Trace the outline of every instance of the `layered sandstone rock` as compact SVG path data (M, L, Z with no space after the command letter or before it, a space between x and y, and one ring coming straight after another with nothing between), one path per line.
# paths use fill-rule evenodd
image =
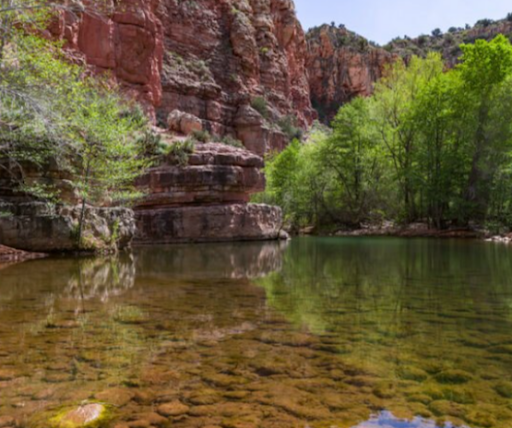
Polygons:
M101 17L94 13L62 14L52 30L55 36L66 39L69 48L82 53L88 64L99 70L110 70L124 88L141 100L164 124L170 112L177 110L195 115L202 120L204 128L217 135L233 134L258 153L284 146L286 138L275 124L279 118L290 115L296 117L299 125L306 126L317 116L311 106L306 68L306 45L304 33L296 17L292 0L203 0L199 2L172 0L126 0L119 3L114 12ZM265 98L268 108L268 117L263 117L250 107L255 97Z
M81 207L55 207L38 201L10 203L0 200L0 243L9 247L32 252L62 252L75 251L77 247L76 231L81 213ZM85 214L85 225L84 238L87 250L110 250L114 246L120 249L125 248L130 245L135 233L135 224L132 210L124 208L98 208L88 207Z
M325 25L308 32L307 36L308 50L307 68L309 73L309 82L313 106L318 110L321 119L327 122L333 118L340 106L348 102L357 96L367 96L372 94L374 84L383 74L386 67L395 60L396 56L378 47L369 44L367 40L349 31L343 27Z
M137 184L149 193L136 208L137 230L136 243L143 244L189 242L232 241L278 239L282 224L282 214L279 208L262 205L249 204L250 195L262 191L265 184L262 170L263 162L261 158L247 151L220 144L211 143L196 146L196 152L191 155L187 166L173 165L170 161L149 171Z
M157 0L122 0L116 9L108 0L106 10L90 10L85 13L74 11L61 12L50 29L54 36L65 40L69 49L82 53L87 64L99 71L108 71L119 81L123 88L146 106L150 112L154 112L154 107L161 103L161 87L160 76L163 54L163 31L160 21L154 12Z

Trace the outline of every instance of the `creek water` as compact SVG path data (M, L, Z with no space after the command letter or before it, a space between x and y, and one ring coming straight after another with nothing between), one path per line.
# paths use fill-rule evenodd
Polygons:
M141 248L114 258L52 258L0 267L0 419L4 426L47 427L55 414L90 402L108 405L113 427L256 428L391 427L395 428L478 427L509 428L512 424L512 248L483 242L357 238L299 238L287 243L251 243Z

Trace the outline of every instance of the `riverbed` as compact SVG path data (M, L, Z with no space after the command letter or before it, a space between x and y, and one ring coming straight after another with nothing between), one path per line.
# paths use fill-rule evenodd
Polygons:
M110 258L51 258L10 265L0 270L0 415L6 426L45 427L55 414L90 402L108 405L113 427L244 428L398 427L402 428L469 427L509 428L512 424L512 248L503 245L475 241L380 238L296 238L292 242L198 245L142 248Z

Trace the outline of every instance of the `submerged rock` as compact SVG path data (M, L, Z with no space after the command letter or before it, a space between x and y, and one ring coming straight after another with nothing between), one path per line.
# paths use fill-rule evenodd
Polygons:
M158 413L164 416L169 417L173 417L180 416L185 414L189 412L189 407L183 404L179 401L174 401L169 403L163 404L158 407Z
M13 417L9 416L0 416L0 428L8 428L12 427L16 425L16 422Z

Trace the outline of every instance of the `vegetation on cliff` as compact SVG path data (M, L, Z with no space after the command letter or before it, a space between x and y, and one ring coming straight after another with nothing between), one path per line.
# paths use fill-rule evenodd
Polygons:
M425 58L412 57L407 67L402 61L397 61L377 84L374 95L369 98L358 98L341 108L334 121L332 133L315 132L304 145L295 140L284 152L270 158L267 166L268 188L263 200L281 205L285 210L289 221L295 225L349 224L358 227L362 222L391 219L403 222L426 220L434 227L443 228L452 225L467 225L472 222L491 225L511 224L512 210L511 177L512 128L512 113L509 107L512 99L512 46L505 36L500 35L490 42L479 40L473 45L462 45L463 57L460 65L447 72L440 54L432 53Z
M440 29L434 29L431 34L424 34L414 38L406 36L402 37L397 37L384 46L384 49L391 53L399 55L405 58L415 55L425 57L428 53L433 51L441 53L444 59L451 65L455 64L462 53L460 45L464 43L473 43L479 39L491 40L499 34L503 34L512 41L512 12L506 18L499 20L481 19L472 26L467 24L464 28L458 27L452 27L444 34Z
M148 121L138 106L126 100L109 79L91 76L86 68L72 63L58 44L44 38L44 29L51 18L54 5L48 1L35 4L27 9L15 3L1 13L2 43L0 47L0 168L9 175L18 192L52 203L63 202L82 205L82 214L77 229L77 239L80 244L83 235L85 208L87 204L105 205L117 200L126 200L135 196L134 179L150 164L145 154L148 135Z

